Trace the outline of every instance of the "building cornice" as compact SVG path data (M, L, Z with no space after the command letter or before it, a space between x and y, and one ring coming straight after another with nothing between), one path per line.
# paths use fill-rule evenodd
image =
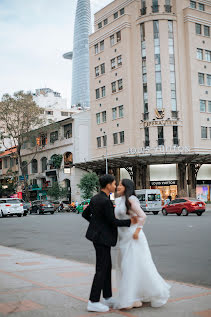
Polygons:
M191 22L195 23L199 22L203 24L205 24L211 26L211 20L206 20L192 15L188 14L184 16L184 20L185 24L187 22Z
M90 41L89 46L90 47L91 47L114 34L115 33L116 33L121 30L125 28L131 28L131 23L127 22L125 22L121 24L116 27L112 28L111 30L96 38L92 41Z
M175 15L176 14L171 14L159 13L161 14L151 15L153 14L146 15L143 17L141 16L137 18L136 23L137 24L139 24L152 21L157 20L171 20L176 21L177 19Z

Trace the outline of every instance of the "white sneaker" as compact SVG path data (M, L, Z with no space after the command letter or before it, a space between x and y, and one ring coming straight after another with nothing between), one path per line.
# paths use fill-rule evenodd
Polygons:
M93 312L105 312L109 311L109 307L100 303L101 302L94 302L88 301L87 310Z
M103 300L103 304L111 308L114 306L115 301L113 297L112 297L105 299L104 297Z

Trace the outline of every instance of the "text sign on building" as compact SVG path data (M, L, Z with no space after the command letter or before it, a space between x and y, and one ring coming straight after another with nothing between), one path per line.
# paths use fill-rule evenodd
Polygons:
M150 147L143 147L136 149L138 148L129 148L128 153L128 154L133 155L137 154L158 153L189 153L190 151L190 147L188 146L178 146L174 145L176 146L168 146Z
M177 185L177 180L169 180L167 181L152 181L150 182L150 186L164 186Z

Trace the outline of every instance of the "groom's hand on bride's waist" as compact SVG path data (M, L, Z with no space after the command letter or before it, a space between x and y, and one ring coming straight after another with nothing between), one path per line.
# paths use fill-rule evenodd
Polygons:
M135 216L131 218L131 224L137 224L138 222L138 218L139 217Z

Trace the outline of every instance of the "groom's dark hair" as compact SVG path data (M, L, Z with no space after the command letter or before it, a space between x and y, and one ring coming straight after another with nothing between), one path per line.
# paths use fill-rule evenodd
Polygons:
M101 176L99 180L100 185L101 189L104 189L108 184L112 184L115 179L115 178L114 176L109 174L104 174L106 175Z

